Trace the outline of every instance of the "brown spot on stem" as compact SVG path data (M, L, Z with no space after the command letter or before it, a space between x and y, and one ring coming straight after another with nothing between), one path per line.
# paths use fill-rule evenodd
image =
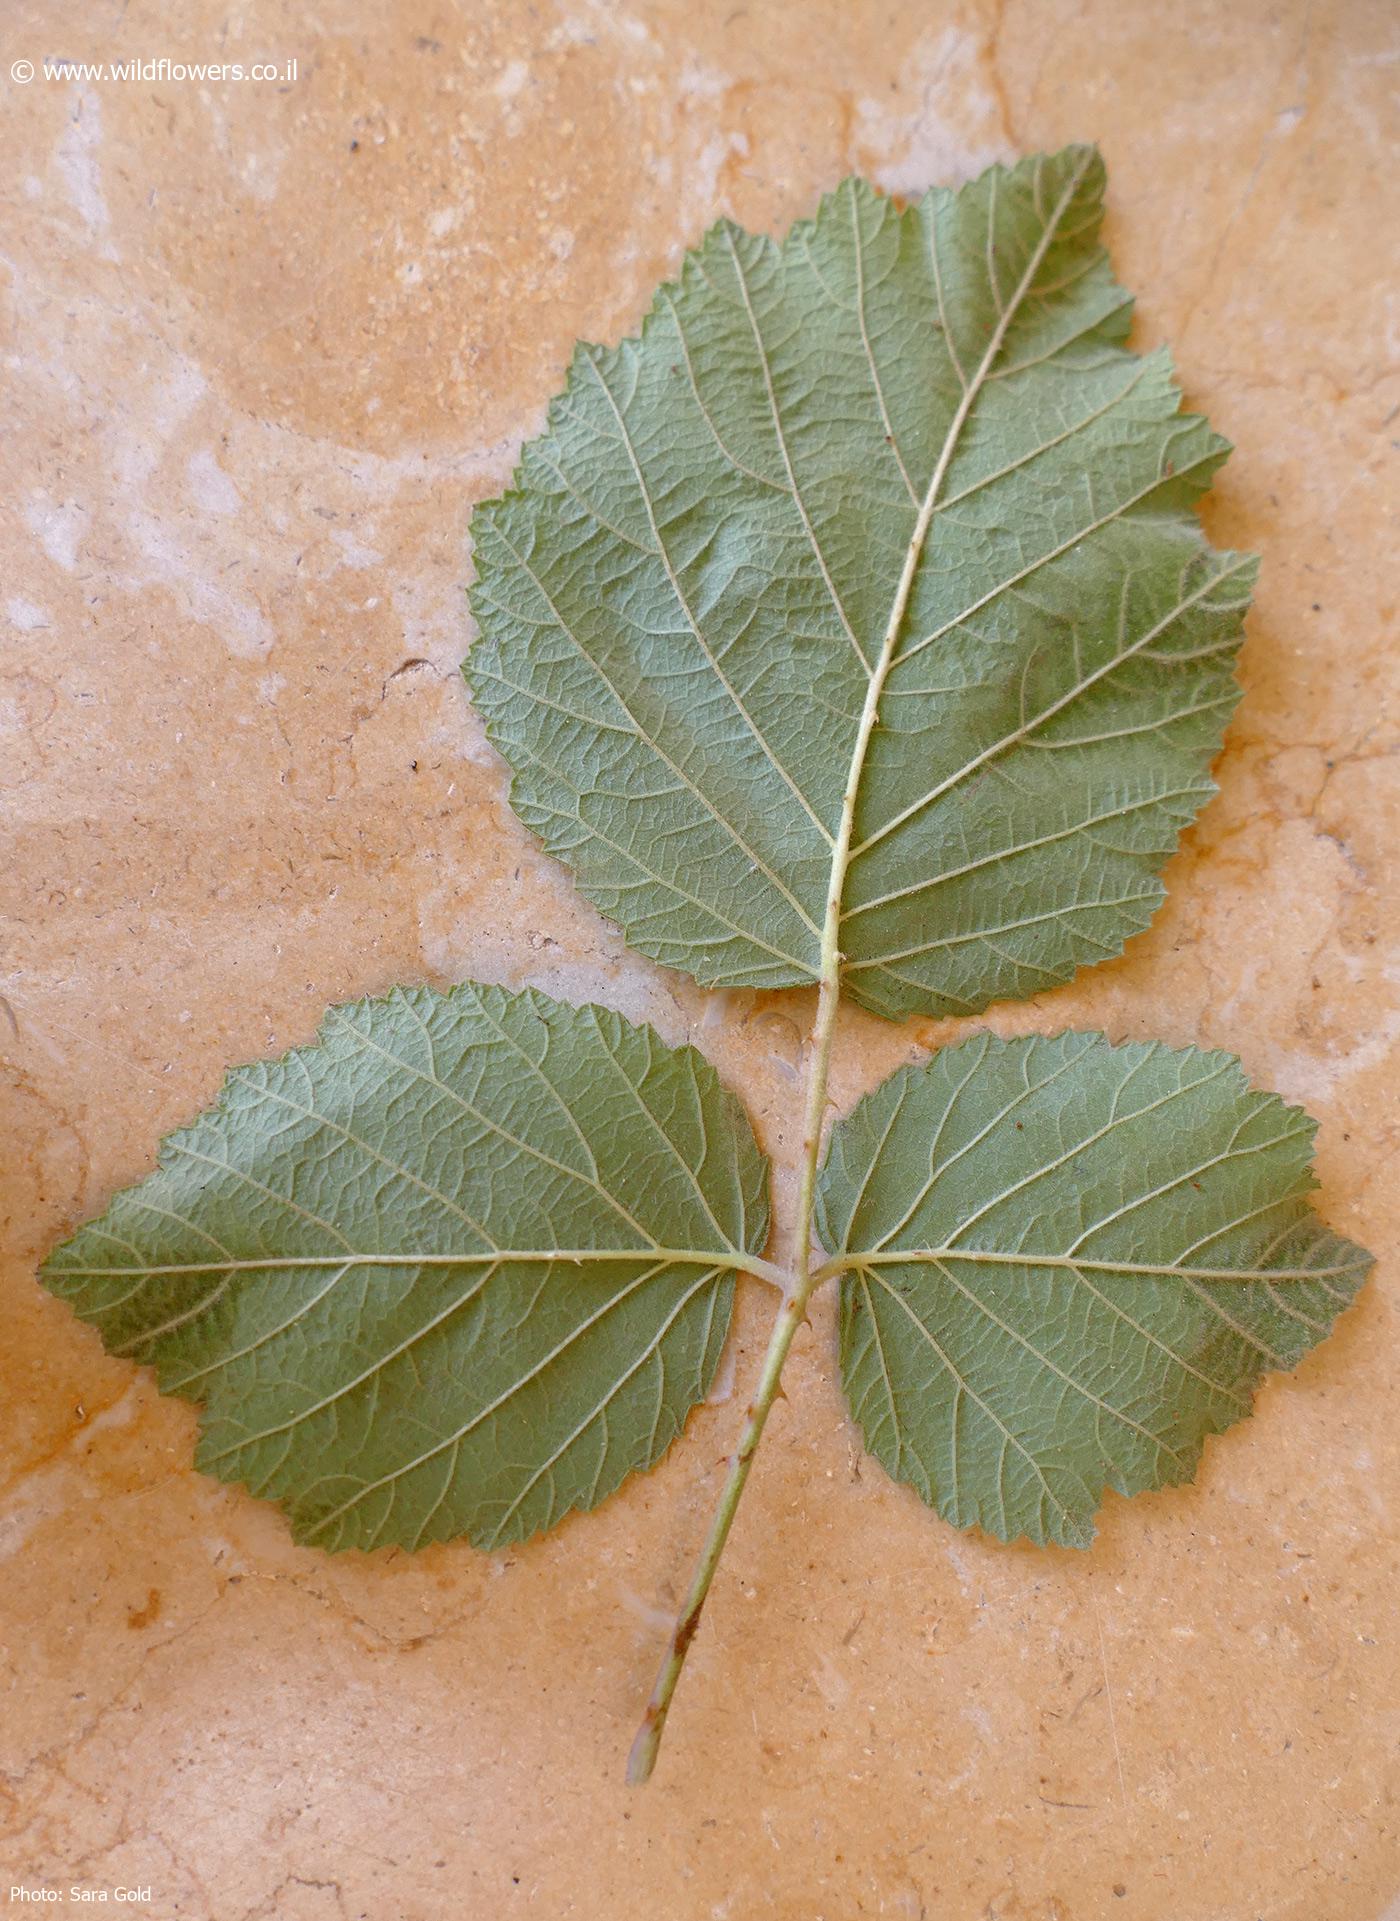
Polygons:
M703 1600L682 1616L677 1625L674 1642L674 1650L677 1657L683 1659L698 1629L703 1608Z

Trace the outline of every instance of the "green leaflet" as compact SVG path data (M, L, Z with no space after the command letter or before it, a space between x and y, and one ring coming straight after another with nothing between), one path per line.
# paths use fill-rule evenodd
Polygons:
M160 1168L50 1257L43 1277L118 1353L155 1365L162 1388L204 1403L197 1465L283 1504L299 1539L330 1548L417 1545L463 1533L487 1548L523 1538L603 1499L632 1471L655 1463L711 1383L728 1327L735 1269L768 1234L767 1170L742 1111L702 1058L606 1011L467 985L446 994L402 990L335 1010L317 1044L230 1074L217 1107L164 1143Z
M823 1244L851 1259L842 1289L841 1364L848 1398L871 1452L950 1520L1000 1535L1086 1546L1104 1487L1128 1494L1191 1478L1205 1438L1248 1414L1254 1387L1269 1369L1291 1367L1324 1336L1365 1279L1372 1257L1324 1227L1308 1207L1313 1121L1275 1096L1251 1091L1233 1055L1111 1044L1096 1034L1002 1042L984 1035L895 1074L834 1130L823 1172L817 1222Z
M779 244L722 222L657 297L640 335L612 351L581 345L544 434L525 448L514 491L474 513L478 639L466 669L492 740L512 767L514 808L637 949L710 985L774 987L816 981L828 887L837 868L843 988L879 1014L964 1013L1062 981L1145 926L1163 896L1158 870L1213 787L1206 772L1238 693L1230 671L1255 563L1205 546L1192 509L1227 447L1199 418L1181 414L1167 359L1124 350L1130 310L1097 239L1105 174L1093 149L1073 148L929 194L905 211L851 179ZM849 843L840 828L847 778L856 785ZM873 694L879 719L864 747L860 715Z

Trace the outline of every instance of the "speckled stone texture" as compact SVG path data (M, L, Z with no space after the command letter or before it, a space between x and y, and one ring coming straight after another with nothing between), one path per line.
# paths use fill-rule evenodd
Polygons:
M0 603L0 1886L150 1886L143 1913L213 1920L586 1921L1380 1921L1400 1885L1396 1212L1400 766L1394 714L1398 15L1385 0L954 0L347 0L309 10L276 0L10 0L1 26L5 515ZM810 995L707 996L631 957L515 824L461 683L471 504L500 487L580 337L615 339L713 215L778 229L851 168L905 192L1025 149L1098 138L1111 165L1110 246L1140 300L1137 343L1171 342L1189 398L1238 444L1206 514L1211 537L1265 557L1217 799L1169 869L1170 904L1122 960L989 1022L1002 1034L1077 1025L1238 1050L1251 1075L1319 1116L1323 1213L1383 1258L1338 1335L1207 1453L1198 1487L1109 1505L1092 1552L1032 1551L953 1533L860 1455L833 1377L830 1303L800 1342L650 1790L624 1790L621 1760L740 1418L771 1303L759 1288L740 1307L733 1396L701 1411L662 1468L547 1540L487 1558L462 1545L334 1559L293 1547L277 1512L191 1471L195 1419L38 1289L35 1260L214 1094L225 1067L309 1039L325 1004L401 981L483 977L604 1001L698 1043L743 1095L785 1170ZM294 84L8 80L11 61L297 59ZM972 1024L887 1025L847 1015L833 1090L842 1108L899 1062Z

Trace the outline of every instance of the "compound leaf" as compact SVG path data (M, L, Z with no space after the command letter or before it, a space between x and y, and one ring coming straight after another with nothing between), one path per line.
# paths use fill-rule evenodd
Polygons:
M513 807L637 949L710 985L775 987L816 981L827 894L836 869L845 989L879 1014L964 1013L1065 980L1145 926L1163 895L1158 871L1212 788L1207 770L1237 696L1231 668L1255 563L1205 546L1193 510L1227 445L1180 406L1166 357L1125 351L1130 307L1098 241L1104 173L1093 148L1069 148L924 197L905 210L851 179L778 243L721 222L658 295L639 335L611 351L581 345L543 435L525 447L515 490L474 513L478 639L465 668L492 740L511 766ZM855 798L849 834L841 826L848 783Z
M1129 1494L1190 1479L1206 1437L1248 1414L1254 1387L1268 1370L1290 1368L1323 1337L1362 1284L1372 1257L1324 1227L1308 1204L1314 1123L1299 1110L1249 1087L1235 1056L1151 1045L1112 1046L1101 1034L1070 1034L1002 1042L985 1034L895 1074L835 1128L822 1174L817 1227L824 1245L850 1261L841 1289L841 1364L847 1396L871 1453L948 1519L1000 1535L1086 1546L1104 1487Z
M523 1538L606 1496L632 1471L655 1463L711 1383L728 1327L735 1269L768 1233L767 1168L740 1107L701 1057L603 1010L470 984L444 994L414 989L336 1009L316 1044L229 1075L217 1106L163 1144L160 1168L49 1257L43 1278L121 1354L154 1365L162 1388L204 1404L197 1466L283 1504L299 1539L330 1548L419 1544L464 1533L486 1548Z

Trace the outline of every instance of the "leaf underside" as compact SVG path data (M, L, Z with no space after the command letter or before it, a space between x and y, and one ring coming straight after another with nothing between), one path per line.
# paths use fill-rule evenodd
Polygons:
M1144 927L1162 896L1159 869L1213 786L1207 771L1238 693L1231 671L1255 563L1206 546L1193 511L1226 445L1180 406L1165 356L1126 352L1129 306L1098 242L1104 171L1093 149L1071 147L900 209L851 180L778 244L721 223L616 351L583 346L511 493L474 513L478 638L466 670L522 817L638 950L716 986L784 987L823 976L881 1015L963 1014L1061 982ZM768 1170L743 1111L701 1057L603 1010L470 984L444 994L412 989L333 1011L315 1045L230 1074L217 1106L163 1144L160 1168L52 1255L42 1276L107 1342L203 1408L197 1465L283 1505L298 1539L329 1548L417 1545L462 1534L490 1548L542 1531L656 1461L711 1385L729 1324L735 1268L751 1265L769 1235ZM1308 1118L1247 1086L1234 1058L1074 1035L1003 1043L985 1035L897 1074L834 1128L818 1184L816 1237L842 1261L841 1372L872 1453L955 1524L1082 1546L1105 1487L1128 1493L1190 1478L1207 1435L1242 1417L1263 1374L1294 1365L1359 1289L1371 1258L1312 1216ZM815 1045L807 1069L819 1113L829 1055Z
M842 1286L840 1347L844 1388L869 1450L958 1526L976 1524L1001 1537L1087 1546L1104 1488L1127 1494L1191 1479L1205 1438L1248 1414L1255 1386L1268 1370L1290 1368L1323 1337L1363 1283L1372 1257L1324 1227L1308 1205L1313 1121L1275 1096L1251 1091L1234 1056L1146 1045L1113 1046L1100 1035L1068 1033L1049 1039L997 1040L985 1034L895 1074L835 1128L822 1176L817 1229L825 1246L852 1259Z
M513 808L637 949L710 985L776 987L817 980L823 914L859 720L912 550L917 561L858 781L851 855L841 889L842 987L878 1014L964 1014L1062 981L1145 927L1163 896L1158 870L1211 791L1208 767L1238 693L1231 672L1255 562L1205 545L1193 511L1227 444L1180 407L1166 356L1126 352L1130 307L1098 242L1104 169L1092 148L1068 148L898 208L851 179L778 243L721 222L658 295L639 336L611 350L581 345L543 435L525 447L514 491L474 513L476 641L465 670L492 740L511 767Z
M761 1248L768 1232L767 1170L742 1110L701 1057L605 1011L470 985L445 994L414 989L336 1009L315 1045L229 1075L218 1105L163 1144L160 1168L52 1255L42 1276L118 1353L155 1366L161 1387L205 1404L196 1465L282 1503L298 1539L329 1548L417 1545L465 1533L485 1548L521 1539L605 1498L631 1471L654 1464L710 1386L728 1328L735 1256Z

